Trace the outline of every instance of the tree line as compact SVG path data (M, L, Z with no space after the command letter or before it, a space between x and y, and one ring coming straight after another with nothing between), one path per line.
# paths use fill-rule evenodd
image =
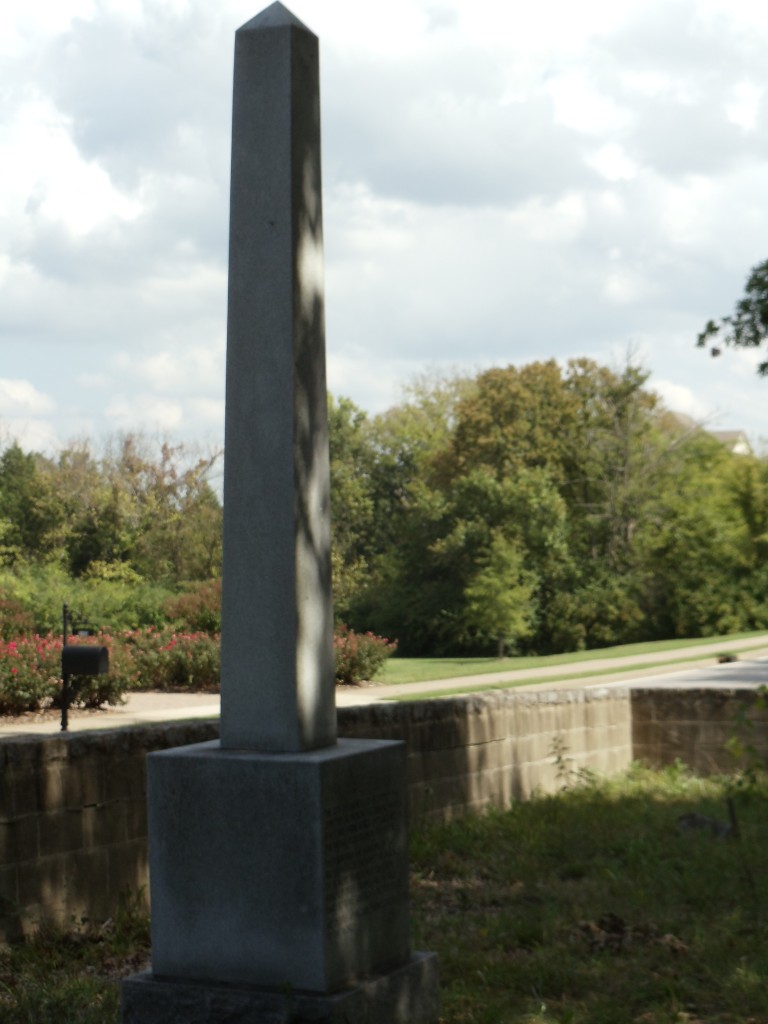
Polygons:
M73 578L99 578L129 581L150 581L174 587L184 582L212 578L220 574L222 509L211 479L222 454L218 451L200 457L181 444L155 443L143 435L130 433L115 436L98 453L87 440L67 446L55 458L24 452L16 441L7 446L0 457L0 565L15 570L31 565L57 567Z
M345 398L329 398L334 596L337 619L351 627L397 639L400 653L414 655L549 653L644 640L705 635L768 627L768 461L756 455L735 455L708 432L664 409L641 368L629 364L618 371L581 358L562 368L554 361L414 381L399 405L372 417ZM216 485L222 452L196 454L184 447L129 434L113 438L98 452L87 441L70 445L54 457L26 452L13 442L0 454L0 601L38 591L55 577L59 596L74 587L77 593L122 593L113 615L104 596L96 614L114 629L131 592L146 595L126 626L149 625L167 595L203 594L205 602L218 601L218 589L209 584L220 576L222 510Z
M110 630L134 629L183 621L187 628L217 630L219 621L222 510L215 485L221 458L219 450L201 455L186 447L130 433L112 437L98 450L87 440L70 444L54 457L23 450L17 442L8 443L0 455L0 636L8 639L33 632L44 633L61 630L63 602L71 605L76 622Z
M372 629L397 638L402 654L427 655L557 652L647 640L715 634L768 627L768 462L754 455L736 455L705 430L667 410L647 385L648 374L633 364L615 370L578 358L562 369L553 361L491 369L473 376L417 381L402 404L372 419L344 398L331 404L331 453L337 609L355 629Z

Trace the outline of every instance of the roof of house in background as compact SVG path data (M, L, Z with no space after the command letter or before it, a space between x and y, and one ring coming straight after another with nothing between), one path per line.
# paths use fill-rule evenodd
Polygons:
M724 445L734 454L753 454L753 449L745 432L741 430L721 430L719 431L708 431L712 436Z

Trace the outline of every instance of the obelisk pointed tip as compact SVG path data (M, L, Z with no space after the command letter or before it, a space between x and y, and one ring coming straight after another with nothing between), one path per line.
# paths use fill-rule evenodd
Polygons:
M251 31L276 28L293 27L309 32L311 31L289 10L279 0L275 0L271 5L263 10L253 18L242 26L238 31Z

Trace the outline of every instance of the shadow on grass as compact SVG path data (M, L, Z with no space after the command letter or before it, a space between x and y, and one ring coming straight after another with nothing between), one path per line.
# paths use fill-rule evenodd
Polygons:
M413 901L417 948L437 950L440 960L444 1024L624 1024L762 1023L768 1021L768 879L763 867L768 836L768 788L762 784L737 791L724 779L699 780L679 766L657 774L636 768L623 781L582 785L573 776L562 781L578 784L559 795L517 805L510 810L421 830L413 842ZM732 793L740 834L723 837L729 822L727 799Z
M126 892L121 897L111 918L99 926L83 920L68 929L51 926L43 928L27 940L0 948L0 1024L116 1024L119 1020L119 981L125 976L145 969L149 963L149 922L140 894L133 895Z

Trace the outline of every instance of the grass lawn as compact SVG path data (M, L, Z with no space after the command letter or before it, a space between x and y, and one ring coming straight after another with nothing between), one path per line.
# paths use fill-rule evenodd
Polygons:
M508 811L424 831L414 838L413 895L418 947L439 952L444 1024L731 1024L765 1024L768 1019L768 877L763 868L768 827L768 789L745 791L734 799L741 838L719 838L707 827L679 829L678 816L695 813L727 822L726 787L722 782L698 780L679 768L659 775L636 770L619 782L575 788L556 797L521 804Z
M659 655L658 661L654 660L653 665L663 665L669 663L663 658L666 652L756 637L765 636L768 645L768 635L763 631L732 634L727 636L698 638L691 640L672 640L633 644L572 653L542 656L525 656L510 658L401 658L396 656L389 659L376 678L377 682L387 685L393 685L491 673L506 672L510 673L540 668L552 668L574 666L576 673L564 672L566 676L577 677L579 663L608 659L625 658L629 660L640 655Z
M699 780L679 767L657 774L635 769L620 779L599 784L571 773L563 761L561 794L418 832L412 843L412 911L415 947L439 953L442 997L441 1024L767 1024L768 1016L768 873L764 869L768 822L768 786L744 787L733 796L740 837L720 838L708 827L680 828L678 817L696 814L727 822L726 798L733 790L725 780ZM123 912L111 928L46 936L0 953L0 1022L118 1024L118 975L142 968L149 938L141 915Z

